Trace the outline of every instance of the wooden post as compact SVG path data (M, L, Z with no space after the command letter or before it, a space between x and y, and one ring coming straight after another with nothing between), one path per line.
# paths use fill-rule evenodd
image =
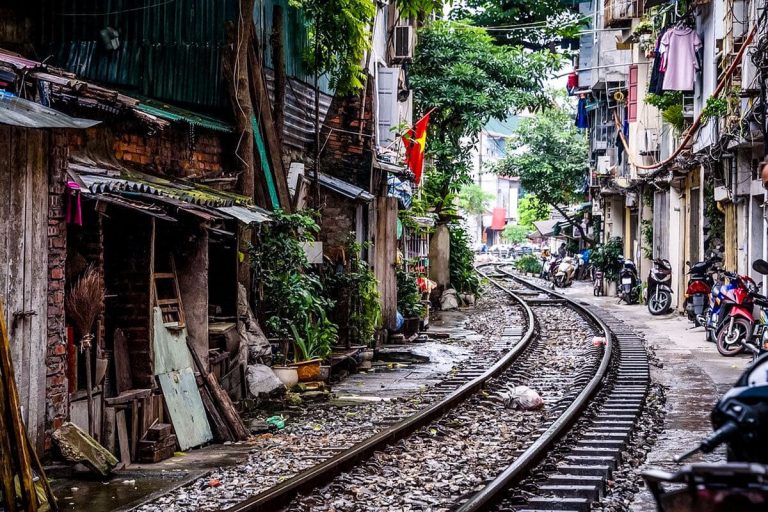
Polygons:
M284 123L284 114L286 86L285 55L283 41L283 29L284 19L282 6L274 4L272 16L272 31L270 39L272 51L272 60L274 71L274 90L273 113L274 124L278 140L282 146L282 142Z

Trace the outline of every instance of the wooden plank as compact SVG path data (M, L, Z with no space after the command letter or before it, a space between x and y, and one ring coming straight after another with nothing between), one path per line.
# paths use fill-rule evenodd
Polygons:
M25 318L13 315L24 311L24 267L26 214L27 215L25 199L26 180L25 176L27 159L25 129L14 127L12 131L11 144L11 169L12 179L10 185L10 211L17 213L12 217L9 235L9 274L8 301L7 305L9 321L7 328L10 338L12 359L19 368L25 368L23 356L23 346L30 341L24 337L24 330ZM21 401L25 408L25 420L27 415L26 400L28 396L29 386L28 374L22 372L16 377Z
M131 448L131 460L136 460L137 458L138 441L141 437L139 421L138 400L133 400L131 404L131 442L130 446Z
M114 355L116 379L116 386L118 394L122 393L133 388L130 363L130 357L128 349L128 343L122 329L115 329L113 340L114 348Z
M103 425L102 432L103 432L101 444L107 449L114 454L116 453L115 449L116 435L116 409L113 407L104 407Z
M118 438L120 453L120 459L125 468L130 465L131 461L127 427L125 415L125 410L116 410L115 416L115 420Z
M0 301L7 305L9 304L9 294L8 290L10 278L10 230L15 221L15 212L11 209L10 200L11 180L14 174L11 164L10 151L11 127L6 125L0 125L0 169L4 169L0 174L0 219L4 219L0 224ZM7 307L5 320L7 325L11 323L10 312Z
M181 448L183 450L210 442L213 437L202 400L191 368L185 368L179 371L173 371L157 375L168 408L169 414Z
M204 406L208 415L213 432L216 437L220 442L233 441L235 440L226 422L222 417L215 405L214 405L210 394L207 388L203 386L200 391Z
M26 327L28 331L28 364L25 368L29 374L27 430L34 446L42 450L46 409L46 363L48 267L48 242L47 238L48 218L48 163L47 159L49 132L44 130L28 130L28 163L27 170L29 182L27 194L28 213L26 258L25 279L26 287L25 310L35 312L27 318Z

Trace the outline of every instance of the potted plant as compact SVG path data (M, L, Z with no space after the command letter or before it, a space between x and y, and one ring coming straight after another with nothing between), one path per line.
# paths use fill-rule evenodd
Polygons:
M296 368L299 382L304 382L320 380L322 360L331 353L331 347L336 338L337 332L337 326L329 321L322 311L317 320L305 319L300 331L294 323L290 325L294 340L294 356L295 362L291 365Z
M421 296L415 276L402 269L397 269L397 294L398 310L404 319L404 323L402 331L405 336L410 336L418 332L420 322L420 318L424 311L424 307L421 301Z

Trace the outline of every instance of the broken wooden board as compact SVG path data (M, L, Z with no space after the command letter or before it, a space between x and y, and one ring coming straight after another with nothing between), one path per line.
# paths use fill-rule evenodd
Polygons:
M66 422L58 429L52 435L65 459L71 462L80 463L88 467L101 476L107 476L119 461L105 448L94 439L74 424Z
M153 340L154 371L155 375L181 370L185 368L193 368L194 364L187 343L187 329L171 330L164 326L162 313L159 307L153 309L153 316L154 342Z
M158 375L158 379L163 393L172 424L182 451L210 442L213 437L193 371L189 368L185 368L179 371L172 371Z

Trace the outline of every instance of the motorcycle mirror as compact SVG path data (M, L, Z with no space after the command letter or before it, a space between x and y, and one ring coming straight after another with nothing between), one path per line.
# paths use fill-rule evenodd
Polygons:
M758 259L753 262L752 266L753 270L754 270L764 275L768 275L768 262L762 259Z
M689 267L691 266L691 262L689 261L684 262L687 264L685 265Z

